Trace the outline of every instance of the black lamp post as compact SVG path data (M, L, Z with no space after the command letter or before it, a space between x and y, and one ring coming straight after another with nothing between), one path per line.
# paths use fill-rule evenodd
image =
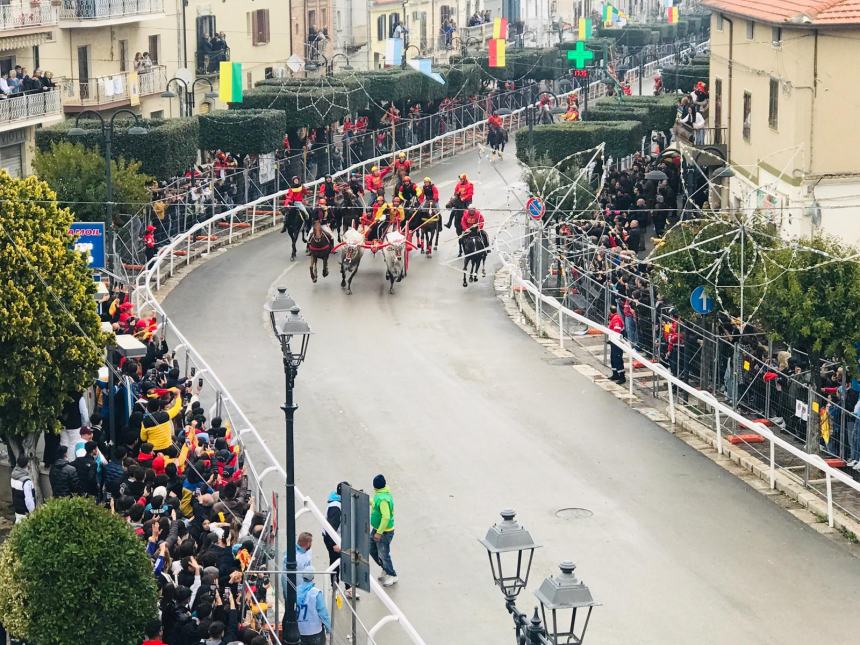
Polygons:
M179 77L173 77L167 81L164 91L159 95L163 98L172 99L178 96L176 92L170 90L171 83L175 83L181 86L185 103L185 109L183 115L183 100L180 98L179 105L179 116L190 116L190 112L188 112L188 98L189 90L188 83Z
M294 451L294 415L297 408L293 399L293 390L298 369L306 356L311 331L307 323L299 314L299 309L284 288L279 288L272 300L264 308L269 314L273 332L281 347L286 387L286 399L282 408L285 414L286 434L286 496L287 558L286 567L288 580L282 638L283 645L299 645L301 640L297 625L296 602L297 575L296 568L296 529Z
M343 57L347 63L341 68L345 71L353 71L353 67L351 66L350 61L347 55L341 52L334 54L328 63L328 75L334 75L334 66L335 62L339 57Z
M147 129L141 126L140 117L129 109L119 109L107 120L98 112L91 110L85 110L77 116L74 127L69 130L68 135L74 137L86 136L87 131L79 126L82 117L95 117L100 122L102 134L105 143L104 154L106 165L105 173L106 177L106 198L105 207L107 223L112 223L113 199L113 190L111 170L111 163L112 159L111 146L115 121L117 117L124 114L132 117L136 123L126 131L131 135L144 135L148 133Z
M194 80L190 85L182 79L175 77L169 80L160 96L163 98L171 99L177 97L176 93L169 89L170 84L175 82L181 85L183 92L185 105L184 116L193 116L195 105L195 89L198 83L203 83L208 84L208 90L204 95L206 99L214 100L218 98L218 93L214 91L214 87L210 79L200 77ZM180 116L183 116L182 111L182 101L180 101Z
M420 57L421 51L419 47L413 44L410 44L404 48L401 63L401 68L406 69L408 64L407 59L407 54L410 49L415 49Z
M527 584L534 552L540 545L536 544L528 531L517 522L514 510L505 510L500 513L503 519L489 529L485 538L479 540L487 550L494 582L504 594L506 608L514 620L517 645L582 645L592 608L596 605L587 586L573 575L574 565L569 562L562 562L560 575L546 578L536 594L541 606L542 621L536 606L531 618L516 607L516 598ZM577 609L589 608L584 625L578 637L574 632ZM564 615L567 611L572 612L569 623Z

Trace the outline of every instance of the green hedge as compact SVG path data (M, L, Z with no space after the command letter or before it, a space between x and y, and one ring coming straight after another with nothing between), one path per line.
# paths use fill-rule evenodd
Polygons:
M586 121L585 122L557 123L535 127L533 133L535 158L548 157L552 163L556 163L576 152L591 149L605 142L605 154L617 158L630 154L640 148L644 131L639 121ZM517 157L527 164L530 155L529 138L529 130L521 129L516 134Z
M285 114L284 126L287 130L304 127L315 128L339 121L353 110L365 109L354 104L353 98L357 93L347 95L341 91L319 88L311 88L277 87L268 86L251 88L245 92L242 103L230 104L230 110L238 112L249 109L277 110ZM366 102L361 103L366 108Z
M133 123L129 120L124 119L115 121L112 141L112 156L139 161L141 165L141 172L154 176L159 179L168 179L185 171L196 163L199 137L199 126L196 118L176 119L140 119L141 123L149 132L145 135L133 135L126 132ZM81 119L79 126L88 132L81 136L69 136L68 131L75 126L75 119L68 119L53 127L37 129L36 134L36 146L43 151L49 150L52 142L66 141L79 142L90 148L103 149L104 142L100 123L93 119Z
M509 49L506 54L506 68L489 68L487 54L477 56L474 60L483 71L484 77L499 80L514 80L519 82L524 79L543 80L550 80L555 79L563 75L567 65L566 61L562 61L557 48L539 49L525 48L527 49ZM457 57L452 57L452 61L455 65L462 64L464 59Z
M589 108L589 113L599 110L603 113L611 112L621 115L629 112L630 118L641 121L645 132L649 133L653 130L665 131L670 129L675 122L677 110L676 105L676 97L668 95L658 97L650 96L625 96L620 104L615 98L607 97L595 101ZM587 113L586 118L590 120L603 120L599 117L593 117ZM624 120L620 115L606 120ZM643 115L640 111L644 111Z
M199 116L200 137L199 142L200 148L206 150L225 150L235 154L259 154L272 152L282 147L284 135L287 131L285 113L279 110L246 109L242 110L218 110Z
M694 65L686 66L680 65L678 66L668 66L664 68L661 73L664 87L667 92L674 92L679 89L683 92L690 92L698 81L702 81L707 84L709 80L709 65Z
M689 32L689 22L685 19L683 20L679 20L676 24L676 32L678 37L682 38L686 37Z
M660 43L674 43L677 37L677 30L675 25L663 24L658 26L660 33Z
M650 27L629 26L622 28L600 28L598 32L599 36L614 39L617 45L624 45L632 47L647 45L652 42L652 36Z

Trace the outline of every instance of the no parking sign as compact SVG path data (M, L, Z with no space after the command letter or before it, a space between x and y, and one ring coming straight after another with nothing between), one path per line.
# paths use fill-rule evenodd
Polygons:
M537 221L541 220L545 213L546 207L542 201L535 197L531 197L526 201L525 209L531 219Z

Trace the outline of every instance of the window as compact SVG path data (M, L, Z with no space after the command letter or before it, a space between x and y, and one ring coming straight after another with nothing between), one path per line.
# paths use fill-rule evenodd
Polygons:
M781 31L782 31L780 27L772 27L772 44L775 46L781 46L782 35Z
M128 40L119 40L118 44L119 48L119 57L120 71L123 72L129 71L128 48Z
M769 127L775 130L778 129L778 112L779 90L779 81L775 79L770 79L769 84L769 102L768 119Z
M252 44L254 46L264 45L270 42L269 9L259 9L248 13Z
M723 31L723 16L721 13L717 13L719 14L716 14L716 27L717 31Z
M40 60L40 50L38 45L32 46L33 66L34 70L41 67Z
M397 26L400 22L400 18L398 13L390 13L389 16L389 32L388 37L390 38L394 37L394 31Z
M148 52L154 66L159 64L160 35L148 36Z
M150 117L148 118L155 120L159 120L164 119L164 110L157 110L159 111L154 111L150 113Z
M309 28L316 28L316 10L309 10L308 15L307 24Z
M321 12L321 18L320 29L326 28L328 26L328 22L327 9L322 7Z
M755 36L755 23L752 21L747 21L747 25L746 34L748 40L753 40Z
M246 86L250 88L253 88L253 81L252 72L246 72Z
M446 5L440 6L440 14L441 22L443 23L447 21L453 17L454 11L453 7Z
M386 37L386 15L382 15L377 18L377 40L380 41L384 40Z
M274 74L273 67L265 67L264 70L264 79L270 79L274 78Z
M751 129L751 94L748 92L744 92L743 99L743 139L748 142L750 141Z

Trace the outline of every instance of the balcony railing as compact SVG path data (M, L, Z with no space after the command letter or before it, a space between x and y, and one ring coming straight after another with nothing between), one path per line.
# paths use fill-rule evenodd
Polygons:
M164 10L164 0L63 0L63 5L60 11L60 19L64 21L96 21L162 14Z
M31 119L38 119L43 123L48 120L47 117L55 116L62 117L61 91L57 90L51 90L16 96L0 100L0 129L5 125L19 123Z
M59 7L54 5L49 1L44 0L40 2L15 3L0 5L0 32L26 29L36 27L57 25L59 18Z
M165 66L155 66L149 71L138 74L138 79L136 83L130 82L130 72L124 72L91 78L86 81L72 79L63 84L64 92L64 105L69 106L117 106L130 103L133 96L146 96L164 91L167 80L166 70Z

